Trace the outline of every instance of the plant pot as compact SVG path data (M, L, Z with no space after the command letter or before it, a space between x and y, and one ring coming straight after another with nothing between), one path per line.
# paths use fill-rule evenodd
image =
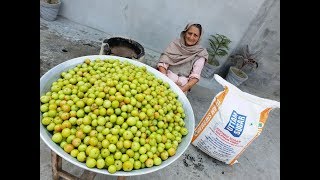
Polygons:
M239 69L233 66L232 65L229 69L228 73L226 77L226 80L232 84L236 86L238 86L242 83L248 79L248 77L246 73Z
M214 63L213 64L209 64L208 62L205 63L203 68L201 72L201 76L205 78L212 78L214 74L218 72L218 70L221 66L220 62L218 60L214 59L210 59L209 61Z
M42 1L40 1L40 16L44 19L48 21L54 21L56 19L59 12L60 7L61 5L61 1L59 1L55 4L50 4L46 2Z

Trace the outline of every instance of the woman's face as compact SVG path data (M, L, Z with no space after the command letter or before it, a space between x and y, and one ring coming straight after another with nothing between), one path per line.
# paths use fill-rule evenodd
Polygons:
M194 26L191 26L185 33L185 43L187 46L191 46L196 44L198 41L200 37L200 32L198 28Z

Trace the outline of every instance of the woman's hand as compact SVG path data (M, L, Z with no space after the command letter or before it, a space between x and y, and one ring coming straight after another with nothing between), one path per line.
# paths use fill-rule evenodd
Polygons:
M178 85L180 89L184 92L187 92L189 90L186 90L185 86L180 86Z
M188 82L188 83L183 86L179 86L182 91L185 92L189 91L189 89L190 89L200 80L193 78L191 78Z
M158 70L165 75L167 75L167 71L164 67L160 66L159 65Z

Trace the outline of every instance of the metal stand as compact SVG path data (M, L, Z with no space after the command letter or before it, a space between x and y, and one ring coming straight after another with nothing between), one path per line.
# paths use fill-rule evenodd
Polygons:
M90 171L84 170L84 171L80 178L73 175L67 172L62 169L62 158L55 153L54 151L51 151L51 155L52 167L53 180L59 180L60 178L60 177L67 180L92 180L95 178L96 174L96 173Z
M59 156L53 151L51 151L51 158L52 168L53 180L58 180L61 178L68 180L92 180L95 178L96 174L96 173L86 170L84 170L83 174L79 177L78 177L67 172L62 169L62 158ZM119 180L125 180L125 177L121 176L120 176L116 179Z

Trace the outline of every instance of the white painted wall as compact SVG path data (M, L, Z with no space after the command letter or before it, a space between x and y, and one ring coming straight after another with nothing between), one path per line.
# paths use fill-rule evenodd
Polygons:
M233 41L230 46L231 50L237 45L248 28L249 24L253 20L264 0L200 0L134 0L62 0L63 3L59 14L71 20L90 27L100 30L113 36L124 36L135 40L142 44L145 48L151 49L159 53L163 51L170 41L177 37L186 24L191 21L200 23L204 29L204 35L201 44L208 48L208 39L210 34L220 33L225 35Z

